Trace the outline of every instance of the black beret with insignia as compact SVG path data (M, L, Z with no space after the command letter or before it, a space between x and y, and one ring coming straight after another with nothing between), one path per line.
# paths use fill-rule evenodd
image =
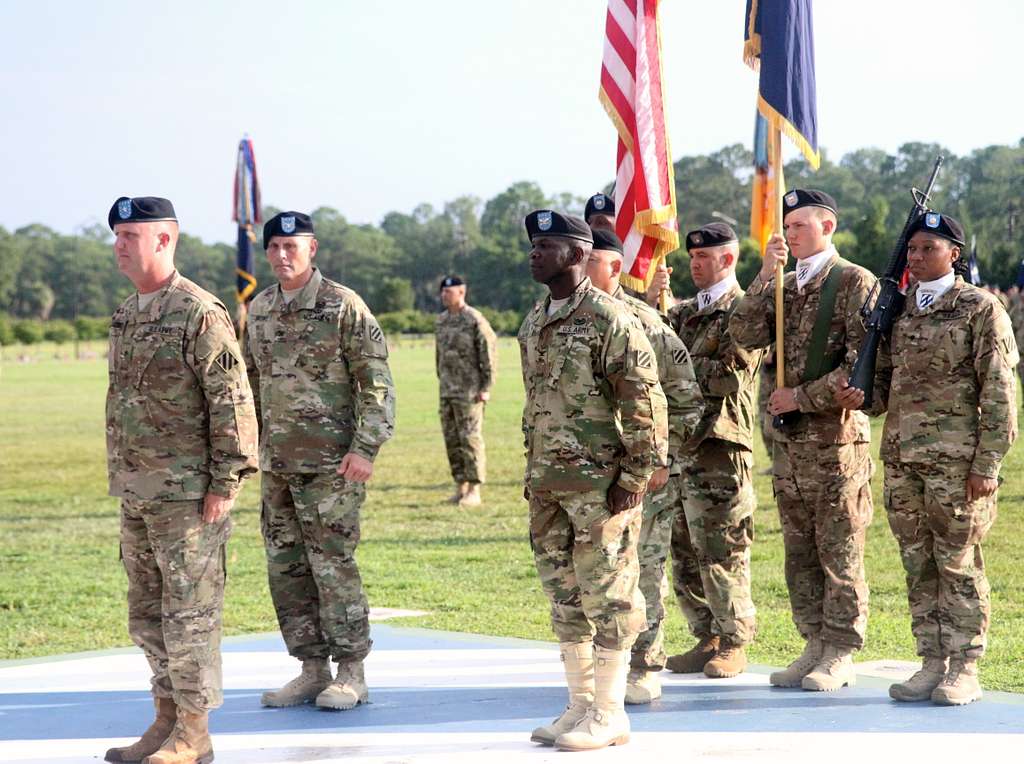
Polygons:
M457 286L464 285L465 282L458 276L446 276L440 283L440 289Z
M271 238L275 236L291 237L296 236L314 236L313 222L309 215L294 211L286 211L279 213L265 223L263 231L263 247L267 250Z
M918 217L910 226L907 233L907 240L915 233L921 231L944 238L961 247L966 246L965 232L961 223L952 217L936 212L926 212Z
M117 223L140 223L162 221L178 221L172 204L168 199L157 197L120 197L113 204L108 214L108 224L112 231Z
M685 243L687 251L698 248L714 247L733 242L738 242L738 238L732 227L722 222L711 222L687 233Z
M613 232L602 229L593 230L593 242L594 240L593 250L613 251L624 255L624 248L623 243L619 237Z
M822 191L810 189L794 189L783 195L783 218L790 212L803 207L819 207L829 210L838 217L838 207L833 197Z
M545 236L571 238L587 242L593 242L593 234L591 229L585 221L575 216L561 214L551 210L535 210L527 215L524 222L531 243L536 236Z
M597 214L601 214L611 216L615 216L615 205L614 200L602 193L597 193L588 199L585 206L584 215L584 220L589 223L591 216Z

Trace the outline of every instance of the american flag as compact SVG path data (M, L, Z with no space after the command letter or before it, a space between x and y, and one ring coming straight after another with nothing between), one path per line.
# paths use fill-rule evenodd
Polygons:
M624 243L623 284L637 290L645 290L653 276L655 263L679 246L674 177L665 117L658 14L658 0L609 0L608 5L599 97L618 133L615 182L616 232Z

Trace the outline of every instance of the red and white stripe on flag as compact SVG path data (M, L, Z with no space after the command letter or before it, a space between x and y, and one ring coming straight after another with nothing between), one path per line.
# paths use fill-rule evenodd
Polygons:
M642 291L650 282L657 262L679 246L673 167L665 120L658 12L658 0L609 0L608 6L599 98L618 132L615 196L617 233L624 243L623 284Z

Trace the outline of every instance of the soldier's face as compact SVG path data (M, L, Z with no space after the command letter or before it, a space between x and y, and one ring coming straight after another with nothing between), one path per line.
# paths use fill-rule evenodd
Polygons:
M615 232L615 216L598 213L594 213L587 222L590 226L592 230L606 230L613 233Z
M283 288L290 289L302 285L307 281L312 261L315 256L318 245L317 240L310 236L273 236L269 242L266 253L268 261Z
M945 238L921 231L914 233L908 242L907 251L908 267L913 277L919 281L931 281L941 278L952 271L954 262L960 257L960 248Z
M442 305L446 308L461 308L465 303L465 295L466 291L465 284L441 288L441 299Z
M597 288L609 294L613 292L620 274L622 265L622 257L618 252L594 249L590 254L587 261L586 274Z
M700 289L707 289L725 278L735 261L735 255L727 245L720 247L700 248L690 249L690 271L693 282Z
M119 270L132 281L136 283L154 270L165 258L171 237L163 227L153 223L118 223L114 228L115 238L113 248Z
M539 283L548 284L578 262L580 258L575 256L574 251L577 246L571 239L560 237L538 236L533 238L532 247L529 256L529 267L532 278Z
M809 206L800 208L786 214L783 225L786 241L794 258L799 260L823 252L828 246L828 236L835 230L835 221L821 211L821 208Z

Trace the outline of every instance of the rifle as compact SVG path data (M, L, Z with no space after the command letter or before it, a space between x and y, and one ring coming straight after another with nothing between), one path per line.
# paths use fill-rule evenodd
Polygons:
M944 157L940 154L936 160L927 187L923 192L915 187L911 189L913 205L897 241L884 273L872 289L860 312L865 321L867 332L863 340L848 385L864 392L864 401L862 408L870 407L872 400L874 376L878 349L882 337L890 334L894 324L904 307L905 295L900 289L900 283L907 266L907 232L920 215L927 213L931 194ZM877 298L872 309L871 304L877 293Z

